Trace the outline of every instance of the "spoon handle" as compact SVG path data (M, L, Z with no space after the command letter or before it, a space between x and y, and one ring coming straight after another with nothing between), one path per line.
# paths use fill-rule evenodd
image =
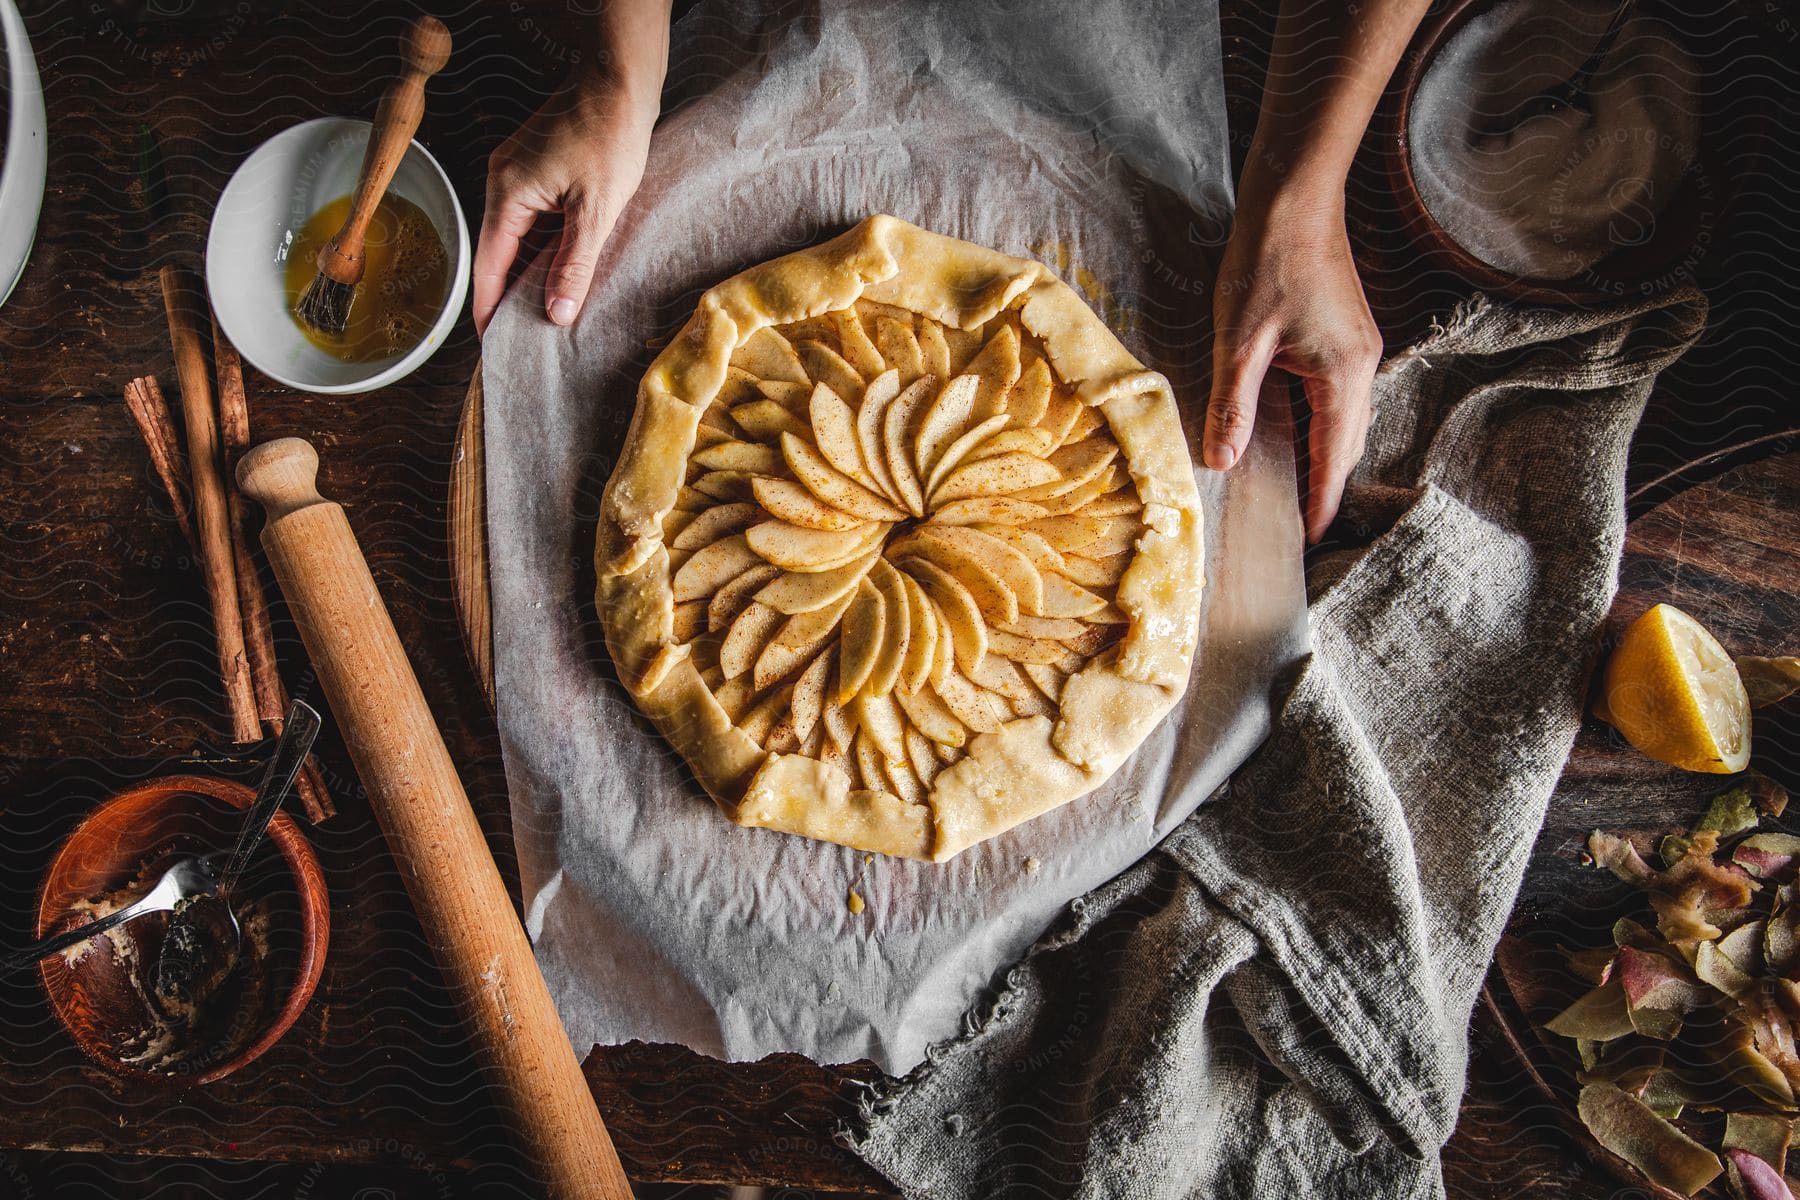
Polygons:
M1570 104L1586 92L1592 79L1604 62L1618 38L1633 6L1633 0L1620 0L1609 23L1587 58L1582 63L1572 78L1554 93L1555 102L1561 105Z
M0 976L30 966L42 959L103 934L117 927L150 907L154 897L148 895L102 918L49 937L15 952L0 956Z
M321 718L315 710L303 701L295 700L291 706L253 803L246 816L236 844L219 877L216 893L221 899L225 898L248 862L252 852L290 789L320 730Z

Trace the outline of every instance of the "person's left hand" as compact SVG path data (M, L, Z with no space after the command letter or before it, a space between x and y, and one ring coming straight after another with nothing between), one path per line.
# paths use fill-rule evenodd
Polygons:
M486 209L473 264L473 311L478 334L484 332L498 306L523 239L541 214L560 213L564 224L545 285L546 314L556 325L572 325L588 296L602 248L616 220L642 180L659 98L654 87L633 89L610 78L582 77L572 80L493 152L489 165Z
M1301 378L1311 414L1304 519L1308 541L1318 542L1336 515L1350 471L1361 458L1371 415L1371 386L1383 345L1369 310L1350 251L1339 190L1333 197L1278 196L1267 204L1248 194L1244 199L1223 260L1214 298L1213 381L1204 437L1205 465L1226 471L1240 459L1249 443L1260 389L1271 366Z

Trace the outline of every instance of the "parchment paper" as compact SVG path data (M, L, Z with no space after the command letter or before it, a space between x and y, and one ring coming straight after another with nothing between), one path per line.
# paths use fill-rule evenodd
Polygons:
M1287 430L1264 421L1245 463L1227 477L1200 470L1211 582L1189 694L1117 776L1098 791L939 865L905 862L728 823L616 684L593 610L593 521L645 367L706 287L748 265L836 233L875 210L1049 264L1086 295L1139 357L1171 377L1196 437L1203 409L1209 279L1230 204L1215 14L1176 4L1102 2L1067 7L869 5L847 12L802 7L761 14L703 6L678 25L673 62L688 72L655 139L645 184L610 238L583 318L568 332L543 320L540 261L505 302L484 343L489 532L498 708L529 929L573 1044L670 1041L736 1061L793 1050L827 1063L869 1058L894 1074L916 1065L929 1044L953 1034L971 999L1041 933L1062 906L1137 860L1217 786L1268 731L1270 680L1306 651L1300 528ZM847 909L852 886L867 900L861 915Z

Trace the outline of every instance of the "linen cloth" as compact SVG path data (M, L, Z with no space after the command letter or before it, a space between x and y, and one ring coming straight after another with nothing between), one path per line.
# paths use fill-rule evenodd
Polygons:
M1698 338L1706 301L1690 290L1592 312L1525 310L1474 298L1423 342L1386 363L1375 385L1375 422L1345 510L1352 521L1398 517L1369 547L1320 560L1309 574L1313 647L1263 748L1145 860L1076 903L966 1022L966 1032L897 1085L871 1096L843 1140L911 1197L1411 1197L1443 1194L1437 1154L1454 1126L1465 1074L1470 1011L1577 727L1597 631L1617 587L1628 444L1657 374Z

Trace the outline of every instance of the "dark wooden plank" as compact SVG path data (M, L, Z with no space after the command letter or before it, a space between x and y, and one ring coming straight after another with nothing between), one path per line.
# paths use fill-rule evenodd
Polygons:
M270 134L311 115L370 110L380 84L361 47L391 45L406 16L336 0L263 10L203 0L173 18L131 19L128 10L59 2L28 7L51 113L51 187L37 249L21 288L0 313L0 596L0 847L5 847L0 938L19 941L38 869L80 814L122 783L193 760L242 774L224 755L203 590L154 484L117 394L127 378L149 370L173 381L154 268L169 258L198 263L208 210L237 160ZM334 943L317 998L293 1033L249 1070L198 1095L129 1090L87 1063L55 1027L29 979L0 982L0 1147L467 1169L508 1177L513 1164L502 1119L475 1067L342 749L328 737L322 752L341 815L314 833L333 895ZM444 501L459 401L478 349L466 317L437 356L414 377L378 393L338 400L299 395L250 373L254 436L306 435L321 449L323 490L343 501L509 878L510 833L496 740L452 621ZM829 1140L856 1072L832 1072L803 1061L733 1067L676 1048L599 1051L588 1066L637 1176L700 1180L744 1178L859 1189L873 1178ZM470 224L478 224L485 154L563 72L568 47L553 30L560 5L468 5L440 13L457 32L458 54L436 83L421 134L459 184ZM153 126L167 161L171 211L157 223L142 208L136 174L138 125ZM280 622L281 651L294 692L318 701L290 626ZM690 1124L706 1135L685 1151L678 1142Z
M832 1140L837 1127L851 1116L866 1085L884 1077L871 1063L826 1068L799 1055L777 1054L751 1064L724 1064L681 1047L636 1043L594 1050L584 1067L632 1178L823 1188L841 1192L888 1191L883 1179Z
M1661 766L1621 748L1616 734L1591 719L1561 783L1531 861L1521 896L1489 983L1500 996L1489 1023L1501 1054L1486 1056L1488 1073L1500 1072L1510 1056L1513 1089L1522 1110L1538 1114L1545 1135L1533 1150L1556 1144L1587 1156L1591 1150L1572 1113L1574 1061L1570 1044L1537 1028L1582 990L1560 949L1610 944L1610 926L1620 916L1646 917L1641 895L1604 872L1582 865L1581 851L1592 828L1637 834L1646 845L1671 828L1692 823L1710 797L1733 783L1731 778L1690 774ZM1631 525L1619 593L1607 622L1608 641L1654 603L1670 602L1698 617L1733 653L1800 653L1800 521L1800 453L1791 452L1747 465L1686 491ZM1618 1171L1617 1162L1595 1153L1592 1159L1608 1172ZM1482 1070L1477 1068L1470 1092L1478 1095ZM1508 1024L1517 1047L1503 1044ZM1465 1122L1479 1110L1465 1107ZM1481 1139L1462 1139L1477 1148Z
M1631 525L1620 575L1620 591L1606 625L1607 643L1654 603L1669 602L1697 616L1733 654L1800 654L1800 488L1800 453L1788 452L1742 467L1679 495ZM1621 751L1621 739L1602 724L1592 720L1584 730L1546 822L1545 837L1566 838L1593 828L1639 828L1696 816L1695 802L1722 789L1717 777L1694 776ZM1527 895L1552 893L1569 876L1567 856L1538 854L1527 877Z
M153 370L173 385L153 271L170 258L197 263L212 201L242 154L292 122L328 112L368 112L382 81L362 46L392 46L407 15L341 2L266 8L204 0L153 19L131 5L26 4L50 112L50 187L37 248L22 285L0 316L0 533L8 552L0 580L1 845L6 851L4 939L19 940L37 873L65 829L120 783L187 761L218 758L220 730L202 590L156 491L116 394L127 377ZM500 1116L479 1076L340 746L328 739L323 755L342 814L314 833L333 895L333 948L317 998L293 1033L248 1071L198 1095L133 1092L86 1063L54 1026L29 979L0 982L0 1145L215 1157L515 1168ZM449 618L442 497L462 380L477 350L466 318L433 362L404 383L367 396L328 400L300 396L250 375L255 436L297 433L315 440L325 458L322 486L344 501L498 852L510 864L510 836L497 748ZM460 183L470 220L477 222L484 155L563 69L533 46L526 10L470 3L455 14L460 54L435 91L421 134ZM167 162L170 211L157 223L143 210L136 172L139 124L153 126ZM290 628L281 626L282 653L295 694L314 695Z

